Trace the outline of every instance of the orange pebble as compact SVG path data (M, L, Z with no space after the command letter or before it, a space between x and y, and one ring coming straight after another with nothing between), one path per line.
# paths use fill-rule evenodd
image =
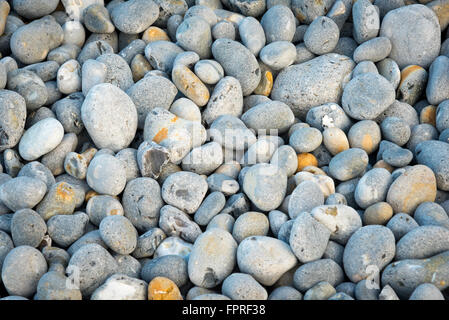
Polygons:
M93 190L90 190L86 193L85 198L85 202L87 202L93 197L99 195L98 193Z
M302 171L305 167L309 166L313 166L318 167L318 162L316 158L313 154L309 153L301 153L297 155L298 159L298 167L297 172Z
M374 168L383 168L387 170L391 173L394 171L394 168L383 160L378 160L380 161L377 161L373 167Z
M421 110L420 115L420 123L423 124L430 124L435 127L436 125L436 111L437 107L432 105L429 105L427 106Z
M162 40L165 41L171 41L166 32L158 27L152 26L147 29L144 32L142 36L142 40L143 40L147 43L149 43Z
M179 289L175 283L171 280L167 278L163 277L156 277L148 284L148 300L183 300L182 296Z

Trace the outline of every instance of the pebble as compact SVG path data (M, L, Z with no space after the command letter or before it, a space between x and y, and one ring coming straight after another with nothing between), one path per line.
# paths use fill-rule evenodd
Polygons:
M410 231L406 234L398 241L396 251L396 260L417 259L430 258L430 257L448 250L447 235L448 230L446 228L438 226L420 226Z
M87 225L89 221L89 216L83 212L77 212L72 215L56 215L50 218L47 223L48 229L48 233L51 238L56 244L65 248L69 247L73 243L82 237L85 231Z
M269 221L266 215L262 213L250 211L243 214L238 217L235 221L232 232L232 235L237 242L237 243L241 243L245 239L252 236L265 236L268 234L269 226Z
M342 99L342 106L346 113L353 118L360 120L371 120L376 118L392 104L395 100L395 92L393 87L390 82L381 76L373 73L365 73L353 78L346 86L343 92Z
M15 212L12 218L11 223L11 234L15 247L23 246L38 247L44 238L44 237L47 232L47 226L44 221L39 214L34 211L30 209L23 209Z
M311 52L317 55L321 55L332 52L337 45L339 38L339 29L336 23L331 19L327 17L321 16L314 19L307 29L304 35L304 43L307 49Z
M370 170L362 176L358 183L354 193L354 197L356 202L361 208L365 209L374 204L384 201L386 198L388 190L392 182L392 178L390 173L386 169L380 168L375 168Z
M296 289L302 292L305 292L317 284L323 281L328 283L334 287L338 285L343 282L344 278L344 273L341 267L337 263L330 259L320 259L315 261L304 264L297 268L294 274L293 280L293 284Z
M418 286L413 292L410 297L409 300L444 300L444 297L440 290L434 285L430 283L423 283Z
M166 255L153 259L147 262L143 267L141 273L143 279L147 282L151 282L154 278L159 277L164 277L169 279L175 283L179 287L181 287L188 283L187 264L186 260L182 257L178 255Z
M297 262L296 258L288 245L283 241L273 238L265 236L253 236L248 238L247 238L240 243L237 250L237 264L242 273L246 273L250 275L263 285L268 286L272 285L286 272L295 266Z
M436 196L436 181L435 176L431 169L424 165L415 165L405 170L403 174L396 178L389 188L386 200L392 207L395 213L401 212L404 213L412 213L420 203L428 201L434 201Z
M272 291L268 297L268 300L302 300L303 295L297 290L295 288L288 286L280 286L282 287L278 287Z
M121 274L114 274L106 280L106 282L94 291L91 296L91 300L147 300L147 282L137 279Z
M353 54L354 61L357 63L364 61L370 61L375 63L383 60L388 57L391 51L392 47L390 40L386 37L377 37L362 43L361 45L357 47Z
M322 205L314 208L310 213L312 217L325 226L331 231L330 240L333 240L343 245L347 243L351 236L363 225L360 216L356 210L346 205Z
M213 228L206 231L199 236L195 242L188 261L188 272L190 281L194 284L206 288L212 288L219 284L231 274L236 262L237 243L228 232L217 228ZM214 250L219 247L221 250Z
M337 103L341 97L342 93L342 85L346 82L354 66L354 62L347 57L336 54L327 54L313 59L303 63L291 66L281 71L274 82L273 88L271 96L273 100L278 100L283 102L290 106L295 116L304 118L309 110L313 107L322 105L331 102Z
M304 300L327 300L335 294L336 294L336 291L334 287L327 282L323 281L318 283L308 290L307 291L304 295Z
M163 277L155 277L148 285L148 300L183 300L179 289L174 282L167 278Z
M40 251L32 247L26 245L22 245L14 248L7 254L3 262L1 275L2 281L9 295L15 295L30 298L36 291L39 280L47 271L47 263L44 257ZM28 263L23 263L23 261L28 261Z
M267 300L268 296L266 289L262 286L250 275L242 273L234 273L229 276L223 281L222 290L223 294L229 297L233 300Z
M395 255L395 238L391 230L386 227L375 225L362 227L353 234L346 245L343 258L343 261L345 272L351 281L356 282L366 279L369 276L374 272L379 272L381 270L392 261ZM375 271L373 267L378 269Z
M118 215L113 216L108 216L101 220L99 227L101 237L105 244L112 250L117 253L122 254L129 254L133 252L136 247L137 243L137 232L133 225L126 217Z
M294 219L303 212L309 212L316 207L324 204L324 195L319 185L313 181L304 181L299 183L292 193L290 199L288 203L288 213L290 218Z
M118 151L128 146L134 137L137 129L138 118L136 108L130 97L121 90L112 84L104 83L97 85L90 89L82 105L81 110L82 120L90 136L98 148L109 148L114 151ZM113 105L114 107L114 114L107 111Z
M426 69L438 55L440 50L440 29L437 17L433 11L425 6L420 4L412 4L414 5L401 7L388 12L383 19L379 34L382 37L386 37L390 39L392 45L392 49L389 57L395 61L401 69L409 65L418 65ZM420 48L427 48L426 53L421 53ZM418 30L413 27L417 25L421 26ZM409 39L413 39L412 43Z
M115 26L122 32L129 34L136 34L142 32L155 22L159 16L158 6L154 1L133 0L126 2L118 3L111 11L111 18Z
M287 177L284 172L274 165L268 164L257 164L250 167L244 178L243 185L243 190L251 201L261 210L266 211L270 211L277 208L282 202L286 192L287 182ZM272 177L276 177L276 179L272 179Z
M448 169L448 163L444 160L449 150L445 143L438 141L430 140L428 141L424 141L418 144L415 148L416 159L419 164L424 165L430 168L435 174L437 185L439 189L445 191L449 190L449 183L447 171Z
M449 227L449 218L444 208L440 205L436 203L432 202L424 202L418 206L414 213L414 218L420 226L430 225L439 226L447 228Z
M362 173L365 170L368 163L368 157L367 153L363 150L359 148L351 148L340 153L333 157L329 164L329 172L331 176L341 181L346 181L356 177Z
M15 212L22 209L32 208L39 204L44 197L47 191L47 187L46 184L37 178L23 176L21 177L17 177L13 179L8 179L8 181L4 181L0 186L0 202L11 210Z
M194 243L197 237L202 233L200 227L194 222L190 218L187 214L180 210L170 205L166 205L160 210L159 225L166 235L171 236L177 236L191 243Z
M88 185L98 193L114 196L118 195L124 190L126 183L126 171L123 162L108 154L104 154L100 155L96 155L90 163L87 170L86 179Z
M419 227L418 223L408 214L404 213L397 213L390 219L386 226L392 231L394 235L396 240L400 239L406 234L415 228Z
M259 83L261 75L260 72L260 68L254 55L244 46L238 42L227 39L216 39L212 45L212 53L215 60L221 64L226 74L235 78L239 81L242 89L243 96L246 96L252 93Z

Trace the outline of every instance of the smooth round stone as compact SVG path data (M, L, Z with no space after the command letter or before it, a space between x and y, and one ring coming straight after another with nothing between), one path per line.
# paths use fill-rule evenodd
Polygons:
M288 286L280 286L282 287L278 287L271 292L268 298L268 300L302 300L303 295L297 290L295 288Z
M395 91L390 82L380 75L372 73L365 73L353 78L345 87L342 98L342 106L348 115L355 119L362 120L367 120L374 119L380 115L384 111L395 101Z
M410 150L402 148L389 148L382 153L382 159L388 164L395 167L403 167L407 165L411 162L413 158L413 154Z
M258 209L265 211L270 211L275 209L280 206L286 194L287 182L287 177L284 171L279 169L277 166L269 164L262 163L251 166L245 175L243 182L243 189L245 193Z
M336 291L334 287L328 283L324 281L320 282L308 290L307 291L304 296L304 300L327 300L335 294L336 294Z
M64 130L60 122L53 118L47 118L38 122L26 131L22 137L19 144L19 152L22 158L29 161L33 161L55 149L59 144L61 142L64 135Z
M144 128L145 119L148 114L148 112L157 107L160 107L168 110L173 102L178 92L176 86L169 80L163 77L157 76L153 76L149 77L145 77L137 82L129 88L126 92L133 102L137 111L138 117L138 128Z
M125 217L117 215L118 216L109 216L104 218L101 222L99 227L101 238L110 249L120 254L129 254L133 252L136 247L137 243L137 237L138 235L136 230L130 221Z
M295 150L291 146L287 145L283 145L278 148L273 154L272 159L271 157L270 164L276 165L286 173L287 177L291 176L297 171L298 165L298 159Z
M448 75L449 69L449 57L443 56L438 56L432 63L429 70L429 75L428 82L426 88L426 97L428 102L433 105L437 105L445 100L449 99L449 93L447 87L449 84L449 79Z
M212 28L212 33L213 39L219 39L223 38L233 40L235 40L236 36L236 28L235 28L233 23L225 20L222 20L214 25Z
M175 283L179 287L184 286L189 280L187 270L187 264L186 260L182 257L178 255L166 255L151 260L144 264L141 273L141 278L147 282L151 282L154 278L159 277L164 277L169 279Z
M392 44L392 49L389 57L397 62L401 69L408 65L418 65L427 68L438 55L440 50L440 38L441 32L437 16L432 10L421 4L406 6L388 12L383 19L380 31L380 36L389 38ZM422 48L426 48L425 53L422 53Z
M65 248L69 247L73 243L83 236L84 232L85 234L86 227L89 221L89 216L82 212L78 212L71 215L56 215L49 219L47 223L48 229L48 233L52 240L58 245Z
M66 21L62 26L64 37L63 44L71 44L76 45L81 48L84 45L86 37L86 33L83 24L78 21Z
M212 38L210 26L208 22L204 19L198 16L193 16L189 17L185 17L183 22L179 26L176 32L176 36L177 44L185 50L195 52L199 55L201 59L209 58L211 54L210 48L212 43Z
M387 117L382 121L381 125L381 129L383 138L392 142L398 145L398 146L402 146L407 143L410 137L411 133L411 129L409 125L403 120L399 118L395 117Z
M57 83L58 89L61 93L66 94L70 94L81 90L81 67L77 60L72 59L66 62L58 69L57 78Z
M170 112L184 119L192 121L201 122L201 113L199 108L194 102L189 99L185 98L180 98L173 102L173 103L170 107Z
M36 291L39 279L47 272L47 263L41 252L34 248L29 246L23 245L24 246L19 246L11 250L6 257L3 262L1 277L4 285L7 291L10 295L15 295L25 297L31 297ZM24 263L25 260L28 263Z
M430 283L423 283L425 284L420 284L413 292L410 297L409 300L445 300L443 295L440 290L434 285Z
M312 181L304 181L297 186L292 193L288 203L288 213L291 218L294 219L302 212L309 212L316 207L324 204L324 195L319 185Z
M421 259L428 258L448 250L449 244L449 230L446 228L438 226L420 226L410 231L406 234L398 241L396 249L396 260L415 259Z
M269 101L258 104L247 111L241 116L241 119L249 129L253 129L257 132L261 133L263 131L272 135L276 132L275 134L281 134L287 131L294 122L294 115L290 108L284 103L277 101Z
M108 34L114 32L115 28L114 24L111 22L108 10L104 6L100 4L92 4L84 10L84 24L88 30L94 33L106 33Z
M250 275L242 273L234 273L229 276L223 281L222 289L222 293L227 296L234 300L267 300L268 294L265 288L261 285Z
M266 42L269 43L276 41L292 41L296 28L295 18L292 12L288 7L281 5L276 5L267 10L260 21L265 33L266 38Z
M390 285L401 299L407 299L420 284L427 283L433 283L439 290L443 290L447 288L447 282L448 278L447 267L449 256L449 251L445 252L427 259L408 259L392 263L386 267L382 274L382 285Z
M406 169L404 173L394 180L389 189L386 200L392 207L395 213L401 212L404 213L412 213L420 203L428 201L434 201L436 196L436 181L435 176L431 169L424 165L416 165Z
M86 180L89 186L97 192L103 194L114 196L120 194L124 190L126 183L126 171L123 162L112 156L107 154L97 155L90 163L87 171Z
M236 78L227 76L219 81L214 88L206 108L203 113L202 117L206 123L211 124L222 115L229 115L237 117L241 116L243 109L243 97L241 84Z
M57 0L40 0L36 1L22 0L15 0L11 2L13 8L19 15L28 19L34 19L39 18L52 13L56 8L60 2Z
M115 259L111 256L107 250L98 244L94 243L90 243L82 246L74 252L70 259L67 270L69 277L78 277L79 281L79 288L84 296L89 296L108 278L116 272L118 268L118 264Z
M328 128L336 127L346 132L350 129L352 123L351 119L347 116L345 112L338 104L334 103L328 103L323 105L314 107L307 112L306 121L309 125L322 131Z
M263 236L255 236L244 239L239 245L237 251L237 262L241 272L249 274L257 280L260 284L267 286L271 286L286 272L295 266L297 262L296 258L288 245L284 242L274 238Z
M166 205L160 209L159 225L166 235L171 236L177 236L193 244L197 237L201 234L201 230L199 226L194 222L191 219L187 214L180 210L170 205Z
M308 50L315 54L320 55L332 52L338 43L340 31L336 23L331 19L327 17L321 16L313 20L307 29L304 35L304 44Z
M239 33L242 43L257 57L261 49L265 46L266 40L265 33L263 28L259 21L253 17L246 17L239 23L238 28Z
M266 236L268 232L269 228L269 221L265 214L257 212L250 211L243 214L238 217L235 222L233 228L232 234L235 240L239 243L245 239L252 236Z
M162 242L166 237L165 233L161 229L157 228L151 228L146 232L138 237L137 242L136 249L132 252L133 257L138 258L147 258L151 257Z
M374 204L385 200L388 190L393 180L390 173L386 169L380 168L374 168L363 175L363 176L359 181L355 190L354 195L355 200L361 208L366 208Z
M36 178L24 176L18 177L3 182L0 186L0 203L12 210L13 212L26 208L33 208L43 199L47 191L47 187L45 183Z
M435 121L436 127L441 134L445 129L449 128L449 101L446 100L439 104L436 110L436 117Z
M178 287L174 282L167 278L163 277L155 277L148 285L148 300L184 300Z
M377 123L371 120L363 120L354 124L350 129L348 133L348 138L351 148L359 148L363 150L368 154L370 154L377 150L381 139L381 131Z
M217 22L217 17L212 8L211 8L206 4L204 5L197 3L196 4L188 9L184 15L184 19L186 19L193 16L197 16L205 20L209 23L211 27L215 25Z
M319 106L331 102L338 103L341 97L343 84L349 80L350 74L355 64L350 58L337 54L327 54L303 63L290 66L281 71L277 77L274 83L271 95L272 99L284 102L291 107L294 114L301 119L305 119L307 113L312 107Z
M408 214L404 213L397 213L390 219L386 226L392 231L394 235L396 240L400 239L406 234L415 228L419 227L418 223Z
M298 259L301 263L305 263L320 259L323 255L327 246L331 232L327 227L316 220L307 212L301 212L295 219L290 232L289 244Z
M426 82L428 78L428 72L423 68L417 65L410 65L401 70L401 82L399 83L397 96L400 101L413 105L416 103L425 91Z
M202 174L209 175L222 164L223 160L223 153L221 145L216 142L210 142L199 147L193 148L191 152L182 160L182 166L183 170L193 172L202 175Z
M45 16L20 27L13 33L10 42L11 50L14 56L21 62L25 64L30 64L43 61L51 50L58 47L62 43L64 34L61 27L52 16Z
M440 190L449 191L449 163L447 160L449 153L449 147L446 143L439 141L430 140L428 141L424 141L418 144L415 149L416 158L418 163L425 165L432 169L435 174L437 182L437 185Z
M295 288L302 292L304 292L308 290L320 282L325 281L334 287L338 285L344 281L344 273L341 267L337 263L330 259L321 259L301 265L295 272L293 278L293 284Z
M329 164L329 171L330 175L337 179L341 181L346 181L356 177L362 173L366 168L368 164L368 157L367 153L363 150L358 148L351 148L340 153L333 157Z
M221 65L227 75L235 78L239 81L242 88L242 92L244 96L251 94L258 85L261 77L260 68L254 55L244 46L238 42L227 39L216 39L212 45L212 53L214 57Z
M399 86L401 78L401 73L399 67L396 62L392 59L388 58L386 58L376 64L379 74L386 78L392 84L395 89Z
M354 39L359 43L362 43L373 38L377 36L380 26L380 19L378 13L376 9L369 0L363 0L358 3L354 3L352 10L353 24L354 31L353 32Z
M260 52L260 59L269 67L274 70L280 70L294 63L296 56L296 48L291 42L285 41L275 41L263 47Z
M90 136L98 148L108 148L116 152L127 147L134 138L137 128L138 117L135 105L129 96L124 92L112 84L104 83L95 86L90 90L85 99L81 108L81 112L82 120ZM114 106L114 113L109 112L110 107Z
M370 276L373 271L368 268L370 266L376 267L379 272L381 270L393 260L395 253L395 238L392 232L389 228L382 226L374 225L372 226L366 226L359 229L353 234L346 245L343 258L343 261L345 272L351 281L356 282L365 279Z
M142 32L155 22L159 15L158 5L154 1L138 0L130 0L130 1L119 3L111 10L111 17L114 24L120 31L129 34L136 34Z
M24 209L15 212L12 219L11 224L11 233L13 242L16 247L23 246L38 247L42 241L44 237L47 232L47 226L42 218L34 211L30 209Z
M414 213L414 218L420 226L428 225L432 225L445 227L449 229L449 218L444 208L444 205L440 205L436 203L432 202L424 202L418 206Z
M330 240L333 240L343 245L346 244L354 232L362 226L362 222L359 214L352 207L345 205L320 205L310 211L311 216L325 226L331 231Z
M188 260L193 247L191 243L185 241L180 238L175 236L170 236L172 237L168 237L161 242L154 253L154 258L155 258L167 255L178 255L182 257L187 260Z
M367 207L363 215L363 221L365 225L384 225L390 220L393 215L393 209L388 203L384 202L379 202Z
M391 51L392 46L389 38L385 37L377 37L363 43L357 47L353 54L354 61L357 63L364 61L378 62L383 60L388 57Z
M235 221L234 217L227 213L221 213L213 217L207 226L206 230L209 230L214 228L218 228L226 231L230 233L232 232L233 226L235 222Z
M162 197L166 203L174 206L188 213L194 213L198 208L203 200L208 188L206 180L197 174L192 172L177 172L168 177L163 184L162 189Z
M213 228L206 231L198 237L194 244L193 248L188 261L188 272L190 280L196 285L206 288L212 288L221 283L227 276L231 274L236 262L236 258L237 244L230 234L223 230L217 228Z
M114 274L106 280L106 282L95 290L91 296L90 300L147 300L147 282L122 274Z
M289 144L294 148L297 153L304 153L311 152L318 148L321 144L323 138L321 133L318 129L314 128L307 127L305 128L301 128L294 131L289 140Z
M116 54L110 53L106 53L97 57L96 61L100 62L106 65L107 69L105 83L109 83L125 91L133 85L133 81L132 72L126 60L121 56Z
M334 155L346 150L349 149L349 142L344 131L339 128L335 127L328 127L323 132L323 143L328 151Z
M22 96L15 92L7 90L0 90L0 131L1 135L0 142L0 150L2 151L8 148L14 147L19 141L23 133L25 127L26 113L26 102Z
M215 84L219 81L224 77L224 71L222 67L219 63L214 60L200 60L195 64L194 69L195 73L202 82L206 84Z

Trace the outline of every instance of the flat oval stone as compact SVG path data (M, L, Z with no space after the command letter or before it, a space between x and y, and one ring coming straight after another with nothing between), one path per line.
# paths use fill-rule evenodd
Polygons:
M46 118L36 123L24 133L19 143L19 152L22 158L29 161L33 161L55 149L63 139L64 134L64 130L60 122L53 118Z
M244 46L238 42L228 39L217 39L212 45L212 53L215 59L221 64L227 75L234 77L240 82L242 89L243 95L246 96L252 93L259 83L261 76L260 68L254 55Z
M138 117L135 105L129 96L125 94L122 90L111 84L105 83L94 86L90 90L85 99L81 108L81 114L83 122L90 136L98 148L108 148L114 151L118 151L127 147L134 138L137 129ZM114 106L114 112L110 112L111 106Z
M386 227L377 225L363 227L356 231L351 237L346 245L343 258L343 261L345 272L351 281L357 282L371 276L373 270L370 270L369 266L377 267L377 272L379 272L389 263L393 260L395 253L395 238L391 230Z
M415 165L405 170L405 172L395 179L388 190L387 201L392 207L395 213L402 212L411 214L420 203L428 201L434 201L436 196L436 181L435 176L431 169L424 165Z
M313 107L322 105L331 102L338 103L343 92L342 87L349 79L350 74L355 65L353 61L345 56L334 54L327 54L303 63L290 66L281 71L277 77L274 83L271 96L273 100L279 100L289 105L296 116L304 120L308 111Z
M397 244L396 255L396 260L415 259L421 259L428 258L445 251L449 250L449 230L443 227L437 226L420 226L420 227L413 229L403 236Z
M237 244L229 232L216 228L208 230L198 237L194 244L193 248L188 261L188 272L190 280L196 285L206 288L213 288L222 282L227 276L231 274L236 262Z

